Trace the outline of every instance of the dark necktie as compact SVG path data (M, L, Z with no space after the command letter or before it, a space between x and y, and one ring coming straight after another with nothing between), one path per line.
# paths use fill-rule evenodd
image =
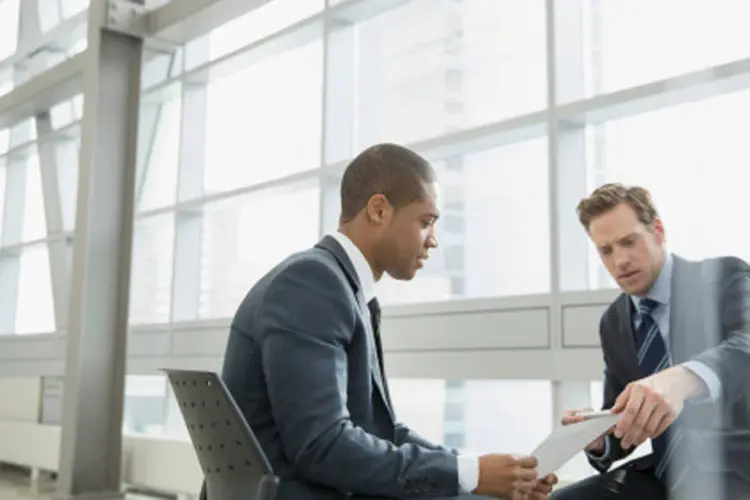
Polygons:
M373 298L368 304L372 328L374 336L381 378L386 394L386 398L389 405L391 404L389 391L384 366L383 351L380 331L381 309L377 298Z
M658 372L668 367L670 362L666 346L658 325L652 314L658 303L650 299L642 299L639 304L639 311L641 322L636 331L636 343L639 364L647 374L652 374ZM655 476L662 480L666 484L668 466L671 459L681 443L683 434L676 421L663 433L652 441ZM670 482L673 487L683 478L683 473L688 471L676 471L669 468Z

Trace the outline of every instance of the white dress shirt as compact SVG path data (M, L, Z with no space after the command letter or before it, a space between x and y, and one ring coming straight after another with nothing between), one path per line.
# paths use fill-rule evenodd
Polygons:
M364 256L357 246L345 235L337 231L330 234L343 248L347 256L352 263L360 283L361 289L365 300L368 304L375 296L375 281L373 272L369 264ZM471 492L478 486L479 466L479 461L477 456L459 454L457 458L458 460L458 479L460 488L467 492ZM366 311L369 317L369 310Z

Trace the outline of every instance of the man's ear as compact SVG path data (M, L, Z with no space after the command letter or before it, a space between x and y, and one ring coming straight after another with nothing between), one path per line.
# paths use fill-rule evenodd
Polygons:
M385 223L389 217L392 207L385 196L381 194L374 194L368 201L366 208L366 212L369 220L373 223L379 225Z
M662 221L659 217L655 217L653 224L653 230L657 236L659 244L663 244L666 239L664 226Z

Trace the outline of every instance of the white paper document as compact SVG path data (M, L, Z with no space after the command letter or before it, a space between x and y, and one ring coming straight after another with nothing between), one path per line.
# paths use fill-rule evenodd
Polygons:
M599 414L582 422L558 427L530 454L538 459L537 471L540 478L556 471L593 441L617 423L621 415L605 415Z

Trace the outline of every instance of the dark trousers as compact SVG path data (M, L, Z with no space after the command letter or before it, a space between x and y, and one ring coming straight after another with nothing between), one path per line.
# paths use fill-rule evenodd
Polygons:
M650 471L643 471L624 467L602 474L597 474L556 490L551 495L550 500L736 500L750 500L750 484L733 474L708 477L697 475L680 488L669 494L661 481L655 478Z

